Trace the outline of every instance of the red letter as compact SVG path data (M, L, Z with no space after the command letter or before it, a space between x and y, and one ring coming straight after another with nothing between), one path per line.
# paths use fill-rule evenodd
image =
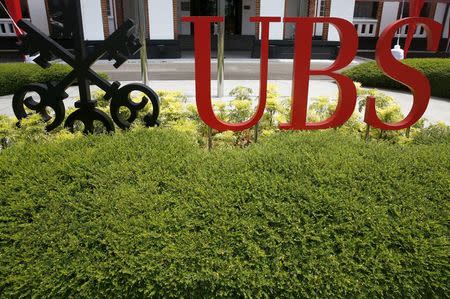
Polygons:
M289 22L296 23L294 64L291 119L289 124L280 124L280 129L307 130L312 130L332 128L341 126L350 118L354 111L357 97L356 88L352 80L342 75L335 72L350 64L356 55L358 46L358 38L354 25L345 20L337 18L322 18L285 18L285 22ZM339 96L338 103L335 114L327 120L317 123L306 123L307 115L309 80L311 75L325 75L335 79L339 88ZM340 52L336 60L329 68L322 70L311 70L310 68L313 28L314 23L330 23L334 25L339 32L341 44L340 47Z
M269 43L269 32L270 22L280 22L282 18L270 17L256 17L251 19L252 22L262 22L261 59L260 97L257 113L248 121L237 124L232 124L226 123L218 119L214 113L211 101L211 67L210 62L211 58L210 31L210 23L219 22L223 22L224 17L183 17L182 21L194 23L195 60L196 92L196 99L198 112L201 119L210 127L219 131L240 131L248 129L256 125L264 114L266 104L267 92L268 49Z
M15 30L17 37L19 37L23 35L23 31L15 24L23 17L22 15L22 11L21 4L19 0L6 0L6 6L13 20L13 22Z
M420 120L427 108L431 93L430 85L428 79L420 72L396 60L391 53L391 42L398 29L405 25L415 23L424 24L427 33L428 41L428 50L435 51L438 49L440 40L442 33L442 25L436 21L426 18L418 18L416 17L399 20L387 27L380 37L378 41L376 52L376 60L378 65L384 73L394 80L402 83L412 91L414 98L413 106L407 117L402 121L396 124L387 124L382 122L376 114L375 99L368 99L366 106L365 119L366 123L375 128L386 130L400 130L410 127Z

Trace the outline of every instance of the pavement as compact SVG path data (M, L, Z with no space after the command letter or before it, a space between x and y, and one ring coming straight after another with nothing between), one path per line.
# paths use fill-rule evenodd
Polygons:
M151 80L161 80L176 81L193 80L195 77L195 62L193 58L187 58L183 59L149 60L149 76ZM225 78L231 78L234 80L259 80L260 76L260 59L238 58L225 59ZM141 80L141 68L139 60L129 60L118 69L114 68L110 61L100 60L92 68L97 72L103 72L108 74L113 81L137 81ZM293 66L292 59L269 59L269 80L290 80L292 77ZM331 60L311 60L311 69L322 69L331 65L335 61ZM217 60L212 58L211 65L212 79L217 78ZM361 59L355 59L348 67L361 63ZM329 80L329 77L321 77L317 76L316 80L320 79Z
M155 90L170 90L183 92L190 102L195 102L195 74L194 70L195 64L193 57L178 59L156 60L149 60L149 74L150 82L149 86ZM228 57L225 61L225 79L233 77L233 80L225 80L225 96L236 86L245 86L251 88L254 92L255 101L259 92L260 60L236 57ZM101 60L94 64L93 69L98 72L104 72L108 74L112 81L120 81L123 85L133 82L139 82L141 68L139 60L130 60L123 64L119 69L115 69L110 61ZM269 59L269 82L278 86L281 97L290 97L292 84L291 80L293 67L291 59ZM309 90L310 104L316 98L322 96L336 98L338 91L338 87L329 77L311 77ZM450 100L436 98L432 98L424 117L432 124L441 121L450 125ZM381 90L396 99L405 115L410 111L412 104L412 96L409 92ZM0 97L0 114L14 116L11 106L12 95ZM322 69L331 65L335 61L329 60L311 60L311 69ZM65 101L66 107L72 107L78 95L77 87L70 87L68 90L69 98ZM217 60L212 57L211 62L212 79L216 79ZM212 98L216 93L217 81L212 81ZM350 66L360 63L366 59L356 58ZM99 90L94 85L90 91Z

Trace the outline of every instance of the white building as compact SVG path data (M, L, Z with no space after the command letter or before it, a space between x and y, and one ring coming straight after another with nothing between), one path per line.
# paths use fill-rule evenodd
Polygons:
M377 38L385 27L402 16L407 17L409 9L407 0L402 14L402 0L371 1L367 0L145 0L148 24L147 33L149 40L149 57L174 58L181 57L183 51L193 51L192 24L179 21L182 16L199 15L217 15L217 5L225 5L226 35L226 51L247 51L249 55L257 56L259 47L259 28L249 21L250 16L277 16L284 17L307 16L332 16L346 19L354 23L360 37L360 55L372 55ZM137 19L136 0L82 0L85 37L91 45L104 39L128 18ZM65 0L21 0L25 18L29 18L39 29L65 44L70 45L65 31L62 27L65 15L61 13ZM337 54L339 44L337 31L332 26L317 24L314 31L314 43L313 58L331 58ZM294 24L278 23L271 26L271 56L282 58L292 57L293 50ZM445 25L440 51L447 51L450 17L450 0L439 0L437 1L427 1L420 16L431 18ZM5 13L0 11L0 51L13 51L15 42L13 26ZM426 34L423 27L418 26L410 54L420 54L425 50ZM406 28L403 28L400 37L406 37Z

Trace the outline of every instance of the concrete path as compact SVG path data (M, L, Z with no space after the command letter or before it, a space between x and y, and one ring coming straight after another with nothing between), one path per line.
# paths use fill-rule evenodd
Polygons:
M432 98L427 111L424 116L430 123L435 123L441 121L450 125L450 100L436 98ZM149 86L155 90L163 90L182 91L187 97L189 102L195 102L195 82L192 80L181 80L179 81L151 81ZM311 103L316 97L325 96L335 98L338 92L337 86L333 81L327 80L310 80L310 95ZM406 92L389 91L381 90L396 99L400 106L405 115L410 111L412 104L412 95ZM231 90L237 86L246 86L254 90L255 100L259 90L259 80L227 80L225 83L225 94L228 95ZM274 84L279 87L279 92L282 97L290 97L292 84L290 80L270 80L269 83ZM12 96L0 97L0 114L14 116L11 105ZM70 98L65 101L67 107L72 107L75 99L78 95L78 91L76 87L71 87L68 91ZM212 98L216 93L217 81L212 81ZM92 91L99 90L93 86ZM123 85L131 82L122 82Z
M194 67L195 69L195 63L194 59L179 59L157 60L149 60L149 78L156 81L161 80L175 81L182 80L194 80L195 76ZM242 80L260 80L260 59L234 59L225 59L225 79ZM97 62L92 68L97 72L103 72L108 74L111 80L126 81L136 81L141 79L141 68L139 60L129 60L118 69L114 68L111 62L103 60ZM291 80L293 68L293 59L269 59L269 80ZM311 60L311 69L323 69L331 65L335 61L331 60ZM212 79L217 79L217 60L212 58L211 65ZM358 65L362 60L358 58L353 61L350 66ZM313 79L322 79L329 80L329 77L316 77Z

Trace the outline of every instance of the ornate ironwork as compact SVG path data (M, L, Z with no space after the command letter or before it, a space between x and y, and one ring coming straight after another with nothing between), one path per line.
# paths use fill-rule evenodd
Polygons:
M27 33L20 40L19 45L22 52L29 55L40 55L33 61L43 68L51 67L50 59L57 56L74 69L64 78L60 82L43 84L34 83L26 86L15 94L13 100L13 110L19 121L28 116L26 108L42 115L47 124L46 128L49 132L61 125L65 118L65 107L63 102L68 96L65 90L76 81L78 83L80 100L75 103L76 111L69 115L65 122L65 127L73 132L77 120L83 124L85 134L94 132L94 122L100 122L108 133L114 131L114 122L122 129L128 129L138 116L138 112L145 108L149 102L152 106L152 112L146 115L143 120L148 127L158 125L159 107L159 100L157 94L148 86L141 84L131 84L123 86L117 81L111 84L90 68L97 60L106 55L109 60L115 60L114 67L119 68L132 55L140 50L141 44L133 32L135 26L133 21L129 19L90 54L87 54L82 21L80 0L69 2L71 12L76 13L69 18L73 23L74 55L69 51L47 36L28 21L22 19L17 25ZM91 83L96 85L106 93L103 99L110 100L110 116L96 108L97 102L91 98L90 87ZM141 103L135 103L130 96L136 90L143 95ZM122 106L130 111L129 116L125 119L121 110ZM31 92L37 94L40 99L35 99L31 96L26 96ZM54 116L48 113L48 108L52 108Z

